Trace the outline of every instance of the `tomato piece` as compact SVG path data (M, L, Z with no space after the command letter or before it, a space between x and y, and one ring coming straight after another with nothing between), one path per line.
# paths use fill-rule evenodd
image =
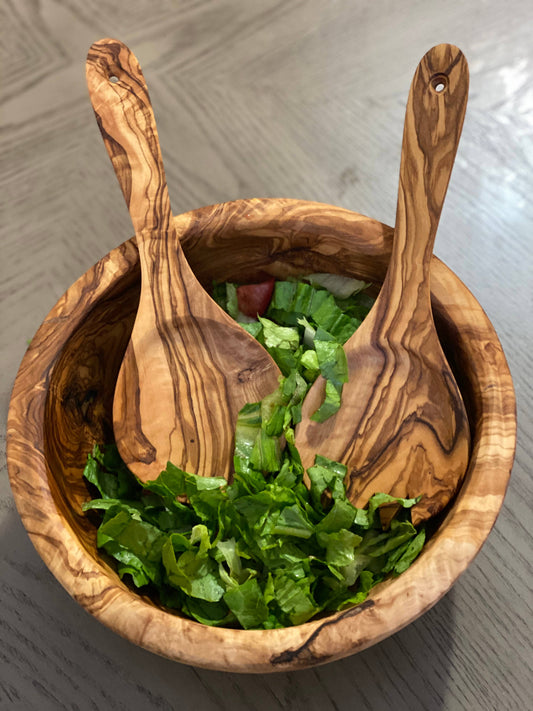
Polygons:
M239 310L245 315L254 318L258 315L263 315L266 311L270 303L274 287L275 279L272 278L260 283L243 285L237 287L237 297Z

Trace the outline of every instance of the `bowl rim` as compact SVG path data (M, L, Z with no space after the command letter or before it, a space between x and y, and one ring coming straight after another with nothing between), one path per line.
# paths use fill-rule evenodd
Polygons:
M432 263L432 300L451 316L459 332L475 335L479 355L476 372L483 402L492 416L491 422L484 422L481 436L474 443L465 483L441 526L428 542L423 553L401 577L378 585L364 604L291 628L271 630L239 630L209 627L164 611L109 576L108 569L89 554L56 504L45 459L42 426L40 439L29 441L20 425L22 412L34 422L42 422L50 373L64 346L89 309L128 273L137 251L133 237L99 260L64 293L40 326L22 360L13 388L8 414L7 443L8 472L15 502L23 523L38 554L69 594L103 624L136 644L162 656L194 666L226 671L262 673L306 668L352 655L399 631L438 602L476 556L495 523L505 495L513 463L516 440L515 396L511 376L498 336L479 303L458 277L435 256ZM175 218L177 227L204 220L220 207L228 206L243 228L252 212L255 220L269 219L281 202L271 198L234 201L191 211ZM378 233L391 233L391 228L373 219L351 211L316 202L284 199L283 203L312 216L332 213L349 225L354 218ZM73 293L89 283L92 290L82 308Z

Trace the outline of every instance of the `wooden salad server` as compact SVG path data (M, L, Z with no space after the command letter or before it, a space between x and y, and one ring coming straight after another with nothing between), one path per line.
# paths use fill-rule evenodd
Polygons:
M173 221L155 120L146 84L137 59L123 43L112 39L102 39L91 46L87 59L86 71L90 97L102 136L130 212L139 250L141 270L141 292L137 316L116 384L113 408L114 433L120 454L130 469L143 481L156 478L169 461L187 471L206 476L229 477L232 469L235 425L238 411L245 403L258 401L277 388L280 371L266 350L215 303L195 277L184 256Z
M468 421L461 394L441 347L433 320L430 296L430 267L435 237L460 136L466 108L469 78L467 63L459 48L441 43L423 57L414 75L407 104L402 147L396 221L390 265L376 302L363 323L345 345L350 379L344 386L340 410L322 424L309 420L324 398L324 380L315 381L303 405L302 421L296 430L296 442L305 468L312 466L316 452L347 465L347 492L353 504L362 508L373 493L382 492L401 497L423 497L412 510L412 523L418 523L441 511L455 493L465 474L469 459L470 438Z

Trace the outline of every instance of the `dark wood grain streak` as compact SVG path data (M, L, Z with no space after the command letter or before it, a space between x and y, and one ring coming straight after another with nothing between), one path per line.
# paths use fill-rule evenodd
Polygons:
M272 658L271 662L274 667L278 664L289 664L294 665L296 669L299 666L305 667L311 665L325 664L329 659L327 654L321 657L316 655L313 649L313 642L321 633L324 628L330 625L335 625L340 620L349 617L353 617L363 612L367 609L373 607L374 603L373 599L368 599L356 607L349 608L335 618L324 621L321 626L317 627L303 643L297 649L290 649L277 656Z

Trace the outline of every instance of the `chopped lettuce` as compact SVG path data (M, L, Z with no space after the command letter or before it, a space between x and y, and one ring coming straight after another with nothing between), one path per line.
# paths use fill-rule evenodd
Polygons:
M338 610L364 600L372 586L388 575L399 575L413 562L424 544L424 530L417 531L409 519L409 509L417 500L375 495L366 510L356 509L347 499L343 481L347 468L320 455L309 470L310 488L303 485L301 464L288 447L281 451L281 463L275 473L255 468L264 464L263 458L254 463L249 427L258 428L253 437L261 442L266 421L247 406L237 433L241 432L247 446L235 443L241 454L241 467L231 484L220 478L204 478L183 472L170 463L157 480L141 485L129 472L130 485L139 492L135 501L100 498L85 503L84 510L104 511L97 535L97 544L116 560L119 575L145 591L152 591L165 606L179 610L204 624L260 629L300 624L320 613ZM117 449L112 445L104 448L96 447L88 459L85 472L93 479L95 470L105 479L123 477L123 469L107 470L103 462L116 461ZM381 528L379 506L393 501L400 507L388 530ZM172 522L172 528L158 527L154 522L161 518ZM244 467L245 451L251 454ZM186 504L172 496L186 497Z
M288 280L275 282L271 301L265 315L252 320L239 313L236 304L236 284L215 284L213 294L217 302L266 348L278 364L283 375L287 376L295 372L299 373L307 384L307 389L320 375L325 379L324 400L312 417L316 421L322 422L336 413L341 403L343 386L348 376L347 363L343 345L358 327L372 306L374 300L362 290L369 285L361 281L337 275L313 274L298 282Z
M283 374L277 390L260 402L247 404L240 412L236 423L233 479L230 484L220 477L201 477L182 470L170 463L156 480L141 484L125 466L113 444L92 449L83 474L97 496L82 507L100 517L96 544L116 561L118 574L166 606L207 625L240 627L246 629L269 629L304 623L318 615L361 603L375 583L406 570L423 548L425 532L412 526L409 509L418 501L376 493L365 509L354 508L345 493L346 466L318 455L307 473L308 487L304 483L304 471L294 441L294 429L301 416L301 405L312 382L320 373L326 380L326 398L315 416L320 420L336 412L348 373L342 344L360 323L354 312L371 308L357 283L339 283L334 295L323 287L328 281L319 275L308 282L277 282L267 314L245 326L277 359ZM218 285L214 293L218 303L237 319L235 284ZM379 507L388 507L387 525L383 527Z

